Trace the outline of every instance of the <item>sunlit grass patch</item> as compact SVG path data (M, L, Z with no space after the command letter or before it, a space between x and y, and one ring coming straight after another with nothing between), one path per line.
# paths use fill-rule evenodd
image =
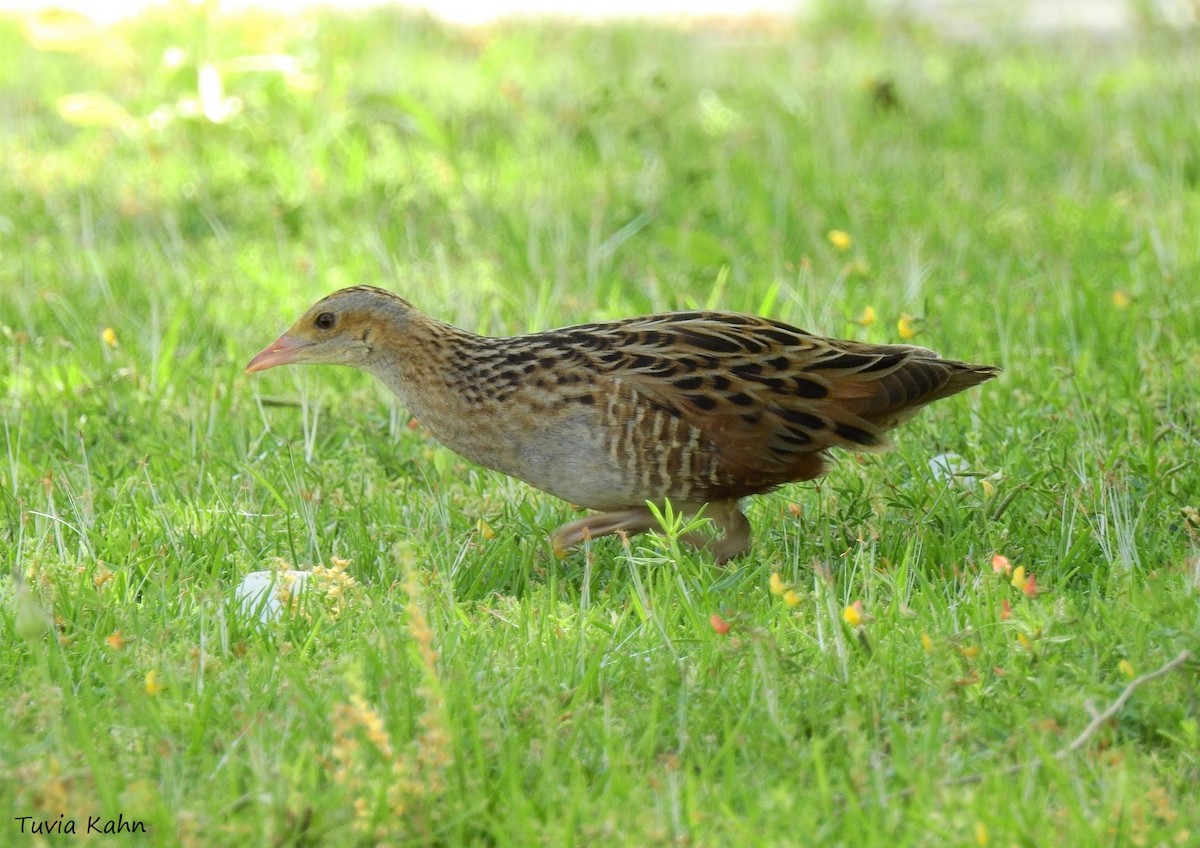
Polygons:
M0 21L0 701L0 807L44 821L121 813L148 822L154 844L732 844L1043 844L1188 844L1197 836L1195 663L1172 661L1198 644L1200 321L1194 33L1142 32L1114 42L961 43L889 18L726 30L518 23L466 31L393 10L343 17L218 14L211 6L169 7L106 30L74 17ZM1003 366L1003 377L907 422L888 454L839 457L829 477L752 500L753 551L722 570L680 540L683 524L664 514L665 534L599 539L557 560L546 534L578 513L555 499L475 467L438 446L373 383L343 368L244 379L243 364L319 294L359 282L391 287L433 315L480 332L513 333L662 309L719 308L765 313L824 334L931 346L949 356ZM269 621L238 604L237 585L256 572L312 573Z

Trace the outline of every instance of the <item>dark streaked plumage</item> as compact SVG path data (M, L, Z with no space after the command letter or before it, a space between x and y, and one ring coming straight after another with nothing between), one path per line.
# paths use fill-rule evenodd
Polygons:
M362 285L335 292L313 306L294 326L248 364L248 372L293 363L345 364L370 372L393 390L431 435L459 454L584 507L603 511L558 528L553 540L560 551L587 538L620 531L641 532L656 524L645 503L669 500L687 512L705 509L724 534L709 545L720 562L741 554L749 548L749 526L737 505L737 499L825 473L829 449L874 450L886 446L886 432L926 405L992 378L998 369L944 359L926 348L825 339L771 319L716 311L676 312L501 338L478 336L431 318L387 290Z

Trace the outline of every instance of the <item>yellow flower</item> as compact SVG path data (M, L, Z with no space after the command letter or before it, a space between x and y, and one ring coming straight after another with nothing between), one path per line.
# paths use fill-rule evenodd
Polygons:
M851 247L852 243L852 237L845 231L835 229L828 232L827 237L831 244L839 251L845 251Z
M151 696L156 696L162 693L165 689L165 685L161 683L156 670L151 670L146 673L144 687L147 694Z
M492 540L495 536L495 532L494 530L487 521L481 518L477 521L476 530L481 539L485 541Z
M1128 308L1131 304L1131 297L1125 290L1114 290L1111 295L1113 306L1118 309L1123 310Z
M118 340L115 331L112 327L105 327L101 334L101 339L104 344L109 347L114 347L118 346Z
M985 848L988 844L988 832L984 823L977 821L975 825L975 840L977 845L981 848Z
M787 591L787 587L778 572L773 572L770 577L769 582L769 588L772 595L781 596Z
M934 646L934 642L927 632L922 632L920 638L922 647L925 652L931 652Z
M854 322L864 327L872 326L876 321L877 317L876 312L872 306L868 305L863 310L860 316Z
M914 317L906 313L902 313L897 323L897 330L901 338L905 340L911 340L916 336L918 331L913 325Z
M783 596L783 600L788 606L793 608L797 606L801 603L801 599L794 590L788 589Z
M975 645L964 645L959 648L960 653L966 658L971 659L977 656L980 651L979 647Z
M863 606L861 600L853 603L845 607L842 614L843 619L847 624L853 628L857 628L862 624L864 619L863 612Z
M1123 675L1132 679L1135 675L1135 670L1131 663L1126 659L1122 659L1118 664L1118 668Z
M1018 566L1012 571L1011 585L1015 588L1022 590L1024 589L1026 581L1026 574L1024 566Z

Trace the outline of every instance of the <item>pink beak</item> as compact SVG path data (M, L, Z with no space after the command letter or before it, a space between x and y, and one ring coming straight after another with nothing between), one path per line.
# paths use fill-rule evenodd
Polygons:
M310 346L311 343L297 340L285 334L252 358L245 368L246 373L252 373L283 365L291 364L296 361L301 351Z

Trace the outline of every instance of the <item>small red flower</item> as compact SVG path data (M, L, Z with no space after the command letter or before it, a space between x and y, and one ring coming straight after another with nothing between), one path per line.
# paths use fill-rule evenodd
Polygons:
M709 623L712 629L719 635L725 635L731 630L731 624L725 620L718 614L713 613L710 618Z

